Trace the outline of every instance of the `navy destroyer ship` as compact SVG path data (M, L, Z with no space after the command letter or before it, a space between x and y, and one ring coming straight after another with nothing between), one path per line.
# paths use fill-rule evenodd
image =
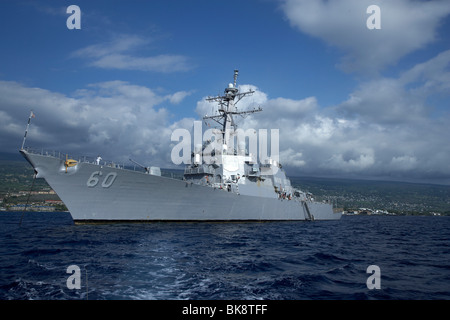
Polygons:
M44 178L68 208L75 224L105 222L205 221L233 221L336 220L341 218L342 212L334 212L332 204L315 201L311 194L294 188L278 160L267 158L261 161L239 144L237 150L231 146L237 129L234 116L260 112L261 108L244 111L238 111L237 104L244 96L251 95L254 91L241 92L236 84L238 70L234 71L234 82L229 84L223 95L207 98L209 102L218 102L218 109L215 115L205 116L204 121L212 120L220 124L212 149L210 140L195 146L184 172L182 180L161 175L160 167L144 167L145 170L135 170L102 161L101 159L93 160L83 157L74 159L60 153L36 152L24 146L31 115L29 120L20 152L35 170L35 178Z

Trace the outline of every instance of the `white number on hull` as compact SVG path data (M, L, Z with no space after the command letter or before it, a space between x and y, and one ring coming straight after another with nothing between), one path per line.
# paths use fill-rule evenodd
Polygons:
M101 184L102 188L108 188L112 185L116 178L117 174L118 173L112 172L111 172L106 175ZM94 171L89 178L87 182L87 186L90 187L95 187L99 182L99 177L103 175L101 171Z

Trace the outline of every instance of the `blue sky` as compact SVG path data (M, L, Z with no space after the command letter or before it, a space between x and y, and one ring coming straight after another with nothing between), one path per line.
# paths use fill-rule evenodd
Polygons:
M22 2L3 2L2 18L3 30L11 30L3 35L8 44L1 53L4 59L21 63L11 63L2 68L2 76L10 80L25 81L31 84L69 94L89 83L120 79L144 86L165 88L175 90L196 90L198 98L222 89L224 80L228 81L234 68L241 68L248 82L258 78L258 87L270 89L270 95L300 98L310 95L319 95L327 87L327 94L322 98L331 103L337 99L344 99L347 91L355 85L354 81L334 68L336 57L323 43L307 36L303 36L289 26L278 3L267 1L230 1L227 5L214 1L136 1L129 3L125 1L79 1L78 5L82 11L82 29L69 31L64 24L69 16L64 10L74 1L38 1ZM89 68L89 60L70 56L76 51L89 46L112 43L118 39L132 36L149 42L129 49L137 56L177 55L185 58L186 70L167 72L148 72L136 70L121 70ZM310 81L312 75L321 82Z
M170 160L170 133L176 128L192 126L192 122L212 108L202 100L205 96L219 94L232 79L234 69L240 69L238 84L256 89L256 94L242 102L244 108L257 104L263 107L264 113L249 117L246 126L280 129L280 158L291 175L304 175L405 180L421 182L450 183L449 110L450 74L450 7L447 1L318 0L172 1L4 1L0 2L0 144L2 151L15 152L20 145L30 108L36 113L29 135L28 145L69 152L93 154L100 153L113 160L133 157L142 162L165 166ZM68 30L66 8L73 3L81 8L81 30ZM381 29L369 30L365 24L370 15L365 10L374 3L381 9Z

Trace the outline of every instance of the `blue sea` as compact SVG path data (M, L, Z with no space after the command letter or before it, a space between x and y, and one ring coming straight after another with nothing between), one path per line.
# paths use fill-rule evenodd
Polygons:
M450 217L388 216L343 216L340 221L237 223L174 223L74 225L69 213L36 213L26 212L20 225L21 213L0 213L0 300L114 300L118 299L183 300L295 300L330 299L360 300L411 299L450 299ZM379 288L368 289L368 278L376 275ZM378 273L367 272L368 266L378 266ZM77 266L79 273L72 270L69 266ZM80 288L73 288L77 280Z

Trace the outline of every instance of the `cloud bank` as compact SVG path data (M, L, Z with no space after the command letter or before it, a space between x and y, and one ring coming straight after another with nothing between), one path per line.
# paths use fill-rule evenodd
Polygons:
M186 127L186 121L193 119L184 119L178 122L170 122L170 115L164 105L179 103L190 93L182 91L167 95L160 95L151 89L121 81L113 81L91 84L87 88L80 90L69 96L39 88L30 88L15 82L0 81L0 142L3 150L11 152L20 148L21 142L31 105L37 117L31 123L26 146L92 156L100 153L105 159L127 161L129 156L135 156L154 161L155 165L164 165L170 161L170 136L174 128Z
M450 183L450 146L447 140L450 135L449 118L449 109L435 106L430 100L436 96L448 97L450 82L450 51L445 51L437 56L406 71L396 78L378 78L364 82L349 95L348 99L334 106L321 106L317 98L313 97L297 100L282 98L269 98L267 94L250 85L241 86L241 90L256 89L254 96L241 100L242 109L251 109L260 104L265 111L251 116L241 123L243 129L253 128L280 129L280 155L282 163L295 175L350 176L356 178L379 178L399 180L417 180ZM211 114L211 106L204 101L197 103L197 111L198 115Z
M328 45L341 49L343 55L339 65L344 71L370 74L374 74L399 61L399 59L435 41L437 37L436 31L442 19L450 13L450 7L447 1L383 0L349 0L333 1L319 0L315 1L303 0L284 0L281 7L291 26L308 35L320 39ZM366 11L370 5L377 5L381 10L381 30L371 30L367 28L366 22L370 15Z
M259 106L263 107L263 112L248 116L244 121L237 119L238 125L245 129L280 129L280 159L291 175L314 175L388 178L402 180L416 180L450 183L450 146L447 141L450 134L448 109L439 109L428 101L437 94L448 97L450 85L450 51L446 51L431 59L415 66L395 78L378 78L363 83L349 95L348 99L334 106L321 106L316 96L297 100L280 97L273 98L253 85L241 85L241 91L252 89L256 91L252 96L244 98L239 105L244 110ZM95 156L98 152L105 158L125 161L131 156L145 162L166 167L171 165L170 154L174 144L170 139L171 133L178 128L192 129L194 119L185 118L173 123L169 110L163 106L181 102L190 92L182 91L160 96L159 91L121 81L113 81L91 84L69 96L39 88L31 88L15 82L0 81L0 141L3 149L16 150L20 147L30 106L37 115L30 128L27 145ZM196 111L200 117L214 112L214 105L202 99L197 104Z

